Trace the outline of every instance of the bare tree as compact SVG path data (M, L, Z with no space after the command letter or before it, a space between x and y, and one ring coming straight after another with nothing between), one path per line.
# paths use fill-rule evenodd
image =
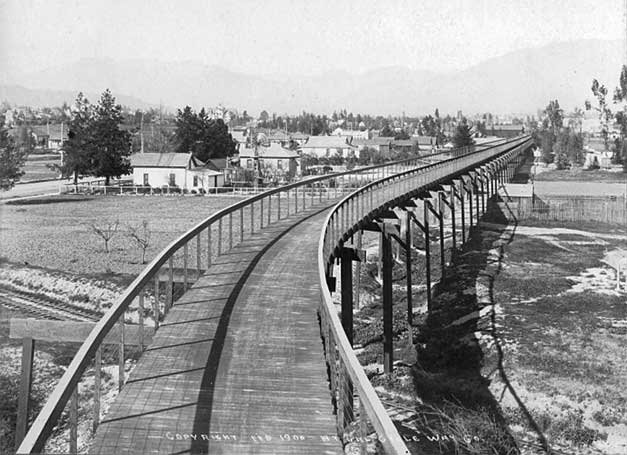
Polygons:
M151 231L147 220L143 220L140 226L136 227L129 225L127 228L129 237L140 247L142 252L141 263L144 264L146 263L145 257L146 255L146 251L150 244L151 240Z
M100 225L93 223L91 225L93 232L102 238L104 242L105 246L105 252L109 253L109 241L116 235L119 225L119 220L112 222L108 221Z

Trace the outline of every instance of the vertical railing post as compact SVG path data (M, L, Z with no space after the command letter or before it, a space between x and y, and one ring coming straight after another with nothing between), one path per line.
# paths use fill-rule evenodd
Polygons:
M186 292L188 288L188 243L187 240L184 244L183 249L183 292Z
M94 394L93 417L92 430L95 434L100 421L100 412L101 390L101 376L102 354L102 346L99 346L95 353L94 366Z
M125 330L124 313L120 317L119 327L120 333L119 351L118 364L118 391L121 391L125 380Z
M164 314L172 307L173 303L173 289L174 281L173 272L174 274L173 256L170 256L168 262L168 274L167 293L167 297Z
M196 261L197 275L197 279L199 279L202 273L201 270L202 265L201 264L201 233L196 234Z
M210 224L207 228L207 266L208 270L211 267L212 263L212 234L211 229L212 231L212 225Z
M69 454L76 455L78 452L77 440L78 438L78 383L74 388L71 395L69 405Z
M143 351L144 341L144 288L139 292L138 299L138 347L140 351Z
M219 257L222 253L222 226L223 222L222 221L223 217L220 217L218 221L217 244L217 254Z
M231 211L229 214L229 249L230 251L233 247L233 214Z
M17 420L15 437L16 449L19 447L26 433L30 408L30 399L32 383L33 364L34 356L35 342L33 338L28 337L22 340L22 350L21 367L20 386L18 400Z
M160 287L159 270L155 275L154 289L154 293L153 314L154 320L155 330L159 328L160 312L160 304L159 300L160 296Z
M239 212L240 214L240 243L243 243L244 239L244 211L243 207L241 207Z

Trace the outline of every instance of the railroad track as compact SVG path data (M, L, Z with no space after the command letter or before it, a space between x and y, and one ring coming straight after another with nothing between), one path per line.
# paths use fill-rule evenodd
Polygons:
M94 310L83 308L63 302L43 298L34 296L27 292L4 288L0 290L0 304L9 309L19 311L34 316L38 318L60 320L67 320L87 322L98 321L101 317L101 313Z

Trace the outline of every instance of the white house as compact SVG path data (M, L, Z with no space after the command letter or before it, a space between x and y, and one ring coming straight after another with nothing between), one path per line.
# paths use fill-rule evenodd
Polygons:
M209 168L201 161L193 157L191 153L136 153L131 156L131 165L133 172L133 184L154 187L174 187L190 191L224 186L224 173Z
M319 158L324 157L331 157L337 154L341 155L343 158L347 158L352 154L359 158L359 150L348 142L346 138L341 136L310 136L306 143L299 146L299 148L303 153L316 156Z
M282 147L280 144L272 142L269 146L261 146L257 147L257 156L259 160L259 167L263 175L275 175L280 177L284 177L288 180L292 179L300 170L300 155L295 151ZM255 152L254 148L247 148L240 151L239 159L241 168L250 169L254 169Z

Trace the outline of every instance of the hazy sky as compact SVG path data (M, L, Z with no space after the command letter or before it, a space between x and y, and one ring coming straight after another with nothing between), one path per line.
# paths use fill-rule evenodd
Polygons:
M146 58L170 61L194 60L252 74L286 73L290 74L317 73L332 70L359 72L379 67L401 65L414 69L451 70L463 68L516 49L539 46L556 41L590 38L619 39L623 36L623 0L448 0L444 1L364 0L250 0L230 1L116 0L102 1L80 0L0 0L0 71L33 71L85 58Z

